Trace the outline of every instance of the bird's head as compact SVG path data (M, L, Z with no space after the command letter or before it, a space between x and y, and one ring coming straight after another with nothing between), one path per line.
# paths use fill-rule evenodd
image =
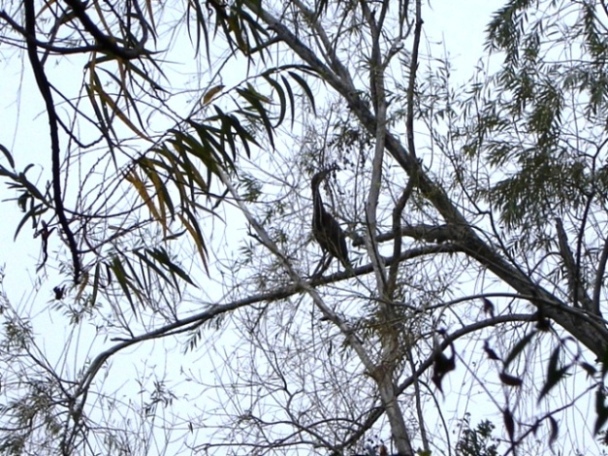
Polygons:
M334 165L330 167L322 170L314 174L311 181L311 185L313 189L317 189L322 181L332 172L337 170L339 168L335 165Z

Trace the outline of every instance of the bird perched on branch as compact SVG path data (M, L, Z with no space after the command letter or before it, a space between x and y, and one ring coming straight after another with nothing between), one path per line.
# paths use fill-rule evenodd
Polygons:
M312 228L314 236L324 252L329 254L329 260L325 268L329 265L332 257L337 258L345 268L351 268L344 233L336 219L330 213L325 210L321 195L319 191L319 187L322 181L333 171L337 169L335 166L327 169L320 171L313 175L311 183L313 202L313 209Z

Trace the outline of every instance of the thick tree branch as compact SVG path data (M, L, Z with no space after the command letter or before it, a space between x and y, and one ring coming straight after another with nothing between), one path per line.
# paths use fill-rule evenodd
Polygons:
M459 232L454 227L447 225L435 225L419 224L412 226L401 226L396 229L393 227L392 231L378 235L377 238L378 242L384 242L392 240L397 236L406 237L410 237L414 239L441 244L445 242L458 240ZM359 246L363 244L362 239L357 239L353 241L353 246Z
M49 124L51 143L52 175L53 200L57 216L71 253L74 272L74 282L79 283L81 267L76 240L64 211L61 182L60 146L58 132L58 117L55 108L49 82L37 53L36 40L36 14L33 0L24 0L25 14L25 24L28 55L37 84L45 103Z

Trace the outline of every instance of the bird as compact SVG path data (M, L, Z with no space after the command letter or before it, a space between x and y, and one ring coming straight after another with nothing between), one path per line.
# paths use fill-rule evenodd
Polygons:
M328 212L325 209L319 189L320 184L330 173L336 169L334 166L320 171L314 174L311 181L313 204L312 231L315 238L321 247L323 251L330 255L329 260L333 257L337 258L346 269L352 267L348 257L348 251L344 233L336 219Z

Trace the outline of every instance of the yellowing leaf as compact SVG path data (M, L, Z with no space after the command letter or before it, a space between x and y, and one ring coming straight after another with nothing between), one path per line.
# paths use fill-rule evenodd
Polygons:
M146 188L145 184L137 175L133 169L125 175L125 179L133 185L138 193L150 211L154 219L158 221L163 227L165 234L168 230L167 222L166 218L161 216L158 210L154 204ZM162 215L165 215L164 210Z
M209 274L209 272L205 254L206 248L203 241L200 236L200 234L196 228L192 225L190 223L184 216L180 214L179 217L182 223L191 235L191 238L195 243L207 274Z
M116 115L134 132L143 139L150 140L149 137L139 130L124 113L120 109L115 102L99 85L95 84L93 88L100 97L102 102L109 106Z
M225 86L221 84L213 87L205 93L203 97L202 104L205 105L209 104L215 96L216 95L223 90Z

